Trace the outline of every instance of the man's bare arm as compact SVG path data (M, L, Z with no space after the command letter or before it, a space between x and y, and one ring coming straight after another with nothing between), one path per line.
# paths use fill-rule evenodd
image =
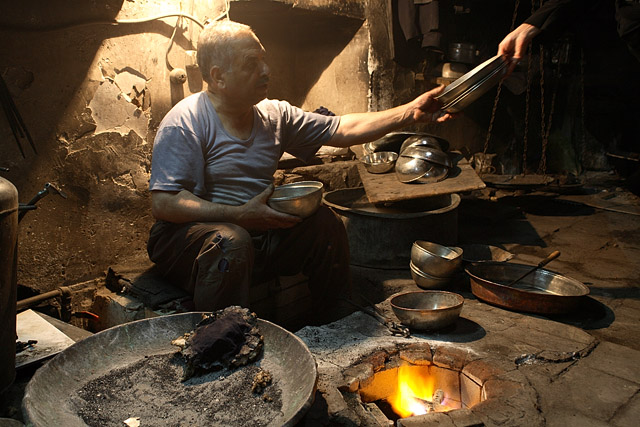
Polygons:
M200 198L185 190L178 192L152 191L152 214L157 219L175 223L196 222L225 222L237 224L248 230L264 230L278 228L289 228L301 221L300 218L273 210L266 203L273 190L273 186L270 186L261 193L243 205L235 206L213 203Z
M440 114L441 104L435 97L445 89L441 86L423 94L414 100L406 104L380 112L356 113L341 116L338 128L333 136L325 145L339 147L346 147L375 140L388 133L416 123L426 123L434 120L440 122L448 120L451 116L447 114Z

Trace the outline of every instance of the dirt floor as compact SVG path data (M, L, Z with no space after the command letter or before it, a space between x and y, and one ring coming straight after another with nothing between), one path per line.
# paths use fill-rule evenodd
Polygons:
M589 288L590 292L579 312L570 315L552 316L552 320L579 327L599 340L640 350L638 327L640 320L640 292L638 282L640 275L640 198L625 189L624 184L616 175L601 172L584 175L584 184L567 188L488 188L473 194L463 195L459 210L459 244L495 245L516 255L510 262L534 265L555 249L562 254L545 268L581 281ZM353 272L356 290L365 293L369 299L378 302L406 287L411 280L409 270L382 270L354 267ZM19 406L24 387L37 367L30 367L19 372L15 384L1 398L0 417L22 420ZM467 299L476 299L469 291L468 284L461 282L460 291Z

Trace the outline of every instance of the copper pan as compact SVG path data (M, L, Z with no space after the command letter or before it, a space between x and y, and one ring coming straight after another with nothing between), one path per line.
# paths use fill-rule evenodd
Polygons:
M579 281L552 271L540 268L513 285L507 286L511 282L530 270L533 266L511 263L488 261L470 264L465 270L470 279L471 289L476 297L486 302L505 308L518 311L542 314L558 314L567 313L575 310L585 296L589 294L589 288Z

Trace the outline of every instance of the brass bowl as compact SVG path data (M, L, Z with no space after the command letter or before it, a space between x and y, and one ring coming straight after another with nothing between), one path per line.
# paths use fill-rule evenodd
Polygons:
M303 218L306 218L315 213L321 204L323 184L317 181L302 181L283 185L275 188L267 203L272 209L285 213Z
M378 174L385 173L393 169L396 161L398 157L397 153L389 151L383 151L381 152L376 152L368 154L362 157L361 161L364 165L367 171L371 173Z
M461 268L463 250L458 247L451 247L440 245L436 243L420 240L418 240L413 243L411 250L411 261L420 272L428 275L442 278L449 277Z
M440 291L428 290L426 291L414 291L402 293L394 296L390 299L390 304L395 315L402 323L410 328L418 330L435 330L440 329L455 323L459 316L463 307L464 299L461 295L445 291Z
M433 276L418 269L413 262L410 262L411 275L413 279L417 286L423 289L442 289L448 286L448 285L452 277L441 277Z

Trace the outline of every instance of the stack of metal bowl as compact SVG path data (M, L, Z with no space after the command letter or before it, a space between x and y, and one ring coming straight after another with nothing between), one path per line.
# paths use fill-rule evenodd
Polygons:
M400 153L395 165L395 170L398 180L404 183L432 183L444 180L448 175L450 170L453 166L451 159L439 139L426 135L415 135L404 140L400 149Z
M412 278L420 288L427 289L442 289L448 285L452 277L461 267L463 250L458 247L451 247L442 245L432 242L417 240L412 244L410 266Z

